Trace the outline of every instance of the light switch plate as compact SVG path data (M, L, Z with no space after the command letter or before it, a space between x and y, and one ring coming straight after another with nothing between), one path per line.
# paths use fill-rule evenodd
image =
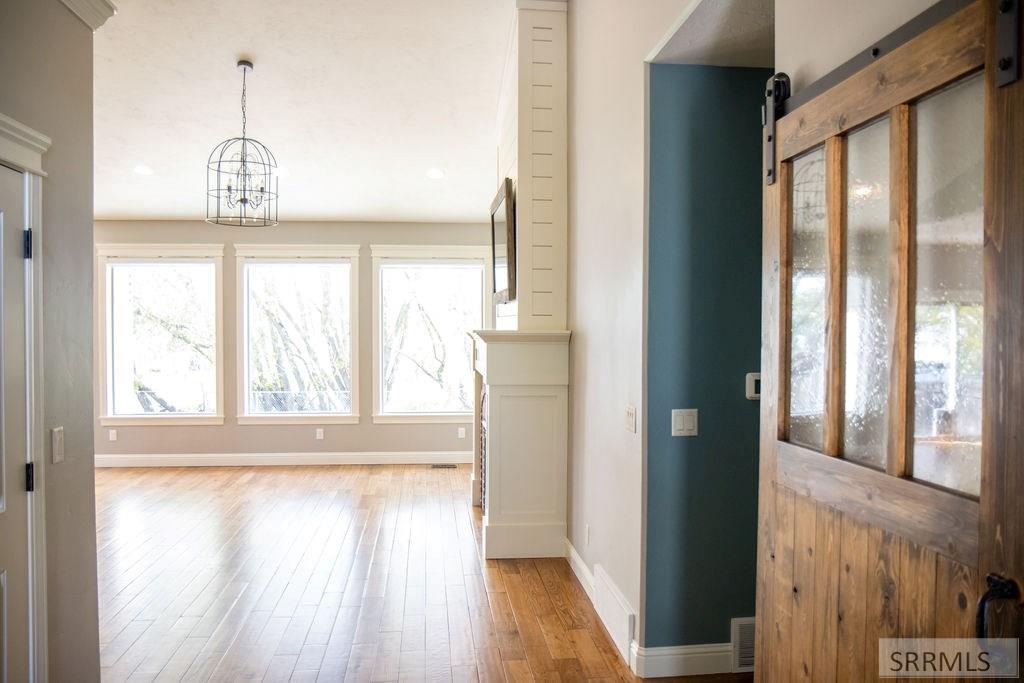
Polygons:
M625 414L625 427L628 432L632 433L636 433L636 408L630 405L626 407Z
M745 395L748 400L760 400L761 383L760 378L760 373L747 373L745 377Z
M64 427L56 427L51 430L51 462L55 464L63 462L65 458L64 451Z
M672 436L698 436L698 409L673 409L671 415L671 432Z

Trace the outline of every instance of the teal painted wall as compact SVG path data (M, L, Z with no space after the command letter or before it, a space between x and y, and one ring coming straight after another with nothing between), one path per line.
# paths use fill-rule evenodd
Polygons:
M744 374L759 371L760 341L761 194L760 93L771 70L652 64L650 75L650 140L647 412L647 519L644 647L728 642L730 618L754 615L759 403L744 398ZM672 408L699 408L699 437L671 437L670 416Z

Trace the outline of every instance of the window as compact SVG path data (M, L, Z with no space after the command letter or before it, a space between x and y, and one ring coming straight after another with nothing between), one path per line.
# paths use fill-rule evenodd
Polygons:
M814 448L821 448L824 440L826 393L825 376L827 360L826 348L827 290L827 256L825 198L825 157L823 148L819 148L793 161L792 271L790 284L792 295L790 365L790 395L789 432L792 442Z
M358 246L306 246L238 245L235 250L238 258L240 335L240 423L302 422L339 423L358 422L357 357L357 278Z
M487 247L449 247L379 246L373 245L375 290L375 422L468 422L472 413L473 379L470 341L466 332L486 326L485 295L490 276Z
M98 292L100 320L100 369L104 380L101 390L101 425L169 423L218 424L223 422L220 370L222 354L220 305L222 245L98 245Z
M975 73L862 126L835 137L784 162L789 184L786 251L788 324L781 348L789 355L784 409L785 441L972 496L979 495L981 476L985 277L983 213L984 79Z

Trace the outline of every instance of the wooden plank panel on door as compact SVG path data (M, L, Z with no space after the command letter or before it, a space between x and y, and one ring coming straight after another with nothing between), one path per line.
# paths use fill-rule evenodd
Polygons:
M868 598L866 606L864 662L869 681L878 671L879 648L878 643L880 638L895 637L899 632L899 622L900 584L899 577L901 548L902 542L899 536L874 526L868 533L868 549L867 556L871 565L868 569Z
M839 564L842 540L841 532L842 514L832 508L819 504L816 511L817 521L815 584L815 597L814 646L812 680L816 683L825 683L835 680L839 582Z
M801 496L796 496L794 508L794 523L793 584L792 641L790 671L792 681L810 681L812 672L814 641L815 578L817 526L816 504L811 500Z
M775 500L776 496L774 443L782 435L779 382L762 382L760 428L759 495L757 565L755 619L755 678L762 683L768 680L769 654L773 640L772 626L774 622L772 613L775 572ZM788 198L784 203L782 188L788 187L790 182L789 165L776 169L780 179L778 183L766 187L763 194L763 220L762 267L764 283L762 289L762 313L761 366L762 377L778 377L782 327L778 313L786 279L781 275L786 268L782 253L782 237L780 233L780 220L788 203ZM766 128L762 135L771 134Z
M966 566L941 555L937 556L935 591L935 638L974 638L973 619L978 597L978 573L975 568Z
M932 637L935 630L935 591L937 554L917 544L904 539L900 551L900 564L899 587L901 598L899 617L899 637Z
M1024 587L1024 508L1020 502L1024 486L1024 459L1019 456L1024 429L1024 266L1024 195L1021 191L1021 180L1024 175L1024 79L998 88L995 83L997 65L1001 56L996 54L996 2L987 2L986 7L987 54L984 155L984 257L985 279L984 336L986 349L984 365L983 403L981 545L978 586L989 571L1013 579ZM995 613L989 624L989 635L1001 637L1024 637L1024 608L1006 601L994 604ZM1017 36L1024 30L1024 12L1018 12Z
M775 496L776 516L775 566L772 613L773 618L771 639L767 653L770 657L769 681L784 681L790 679L790 658L792 642L793 576L794 568L794 515L795 495L786 489L778 488Z
M838 617L837 681L859 681L865 678L865 661L864 657L869 583L868 578L869 555L868 550L870 527L848 516L844 516L842 522L842 536Z

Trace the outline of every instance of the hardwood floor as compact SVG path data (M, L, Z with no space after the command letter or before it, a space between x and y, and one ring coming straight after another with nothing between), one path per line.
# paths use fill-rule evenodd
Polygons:
M468 467L435 470L425 466L327 466L313 467L101 469L96 472L101 661L104 681L236 680L299 681L635 680L613 647L569 565L562 559L482 561L479 554L480 513L468 503Z

